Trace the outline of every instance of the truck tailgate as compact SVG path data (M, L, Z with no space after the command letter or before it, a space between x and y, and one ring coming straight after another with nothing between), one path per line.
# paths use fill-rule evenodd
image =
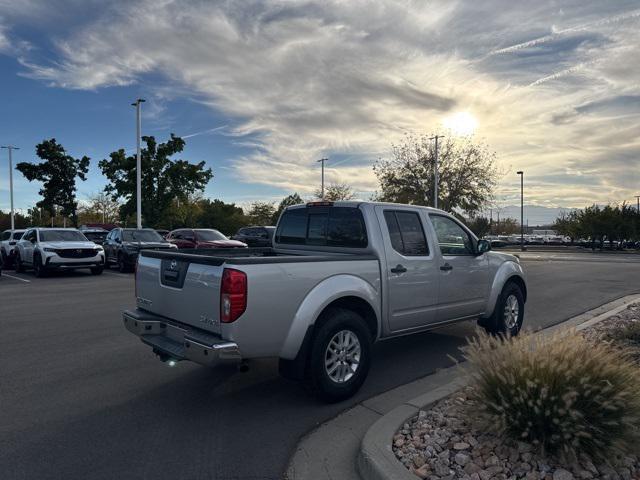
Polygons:
M223 266L190 262L187 255L176 254L163 256L165 258L154 258L140 255L136 273L136 299L138 307L161 316L214 333L220 334L220 288Z

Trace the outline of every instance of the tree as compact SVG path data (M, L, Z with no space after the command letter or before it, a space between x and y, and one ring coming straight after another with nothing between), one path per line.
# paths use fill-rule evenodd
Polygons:
M119 219L119 215L120 203L113 200L110 196L103 193L99 193L89 197L87 202L80 204L78 216L80 224L95 223L104 223L109 224L118 223Z
M208 199L203 199L199 201L199 214L196 223L198 227L205 228L215 228L227 235L231 235L236 233L238 229L249 224L249 220L244 214L243 209L233 204L229 204L217 199L212 200Z
M187 202L189 196L204 189L213 176L211 169L205 168L205 161L193 164L183 160L174 160L169 157L183 151L185 144L183 139L172 134L166 143L157 144L153 136L141 137L146 146L141 152L142 176L142 212L144 223L149 226L159 225L167 214L175 198ZM110 158L101 160L99 166L109 182L105 190L114 200L125 199L120 210L121 217L128 218L136 213L136 160L135 155L126 156L124 148L110 154Z
M303 200L297 192L284 198L279 204L272 217L271 223L274 225L277 223L282 212L285 208L289 206L296 205L304 203Z
M56 207L59 207L59 214L72 219L73 224L77 226L77 209L78 205L75 197L76 189L76 176L85 182L90 160L86 155L79 159L68 155L63 146L55 141L55 137L49 140L45 140L36 146L36 154L43 162L35 164L27 162L21 162L16 165L16 169L20 171L28 181L39 181L44 184L38 193L44 198L36 204L39 208L45 209L51 217L56 215Z
M496 226L497 234L502 235L512 235L520 232L520 223L516 219L507 217L507 218L502 219L498 222L496 222Z
M197 222L202 211L201 206L203 198L200 192L188 195L182 200L177 198L172 201L167 213L157 225L158 228L166 228L170 229L197 226Z
M258 225L267 225L271 224L273 218L276 210L276 208L273 203L269 202L262 202L258 201L252 203L247 214L251 224Z
M22 229L32 225L32 223L29 218L30 217L25 216L18 212L14 212L14 223L16 229ZM0 232L11 228L11 218L10 211L6 213L0 210Z
M468 219L465 223L473 232L478 238L482 238L488 234L490 230L491 225L489 219L483 216L479 216Z
M448 136L439 145L438 158L439 190L438 207L451 212L455 209L463 210L469 215L473 215L481 210L490 200L499 174L495 165L495 153L491 152L484 143L474 142L471 137L459 138ZM376 195L377 200L420 205L433 206L433 194L435 158L433 144L428 135L415 136L407 135L402 143L392 146L391 159L379 159L374 166L374 171L380 184L380 192Z
M352 187L345 183L332 183L325 187L324 198L322 196L322 190L318 188L315 192L315 197L319 199L323 199L329 201L337 201L350 200L354 198L355 194Z

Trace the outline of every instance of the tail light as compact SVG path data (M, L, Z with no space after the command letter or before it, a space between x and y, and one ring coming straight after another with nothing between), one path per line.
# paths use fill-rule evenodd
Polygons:
M247 301L247 277L245 273L234 269L225 268L222 276L220 300L220 321L223 323L231 323L240 317L246 309Z

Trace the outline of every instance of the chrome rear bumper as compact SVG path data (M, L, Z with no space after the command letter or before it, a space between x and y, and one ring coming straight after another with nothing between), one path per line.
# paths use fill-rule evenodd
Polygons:
M145 343L152 347L155 353L176 360L189 360L207 366L214 366L225 363L235 363L242 360L239 348L236 343L224 340L219 337L203 331L194 329L183 324L137 309L135 311L123 311L123 321L127 330L139 337Z

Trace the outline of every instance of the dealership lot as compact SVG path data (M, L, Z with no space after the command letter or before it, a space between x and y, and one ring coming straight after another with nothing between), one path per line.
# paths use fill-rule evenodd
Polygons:
M376 357L386 360L374 363L368 383L355 398L337 405L321 404L299 384L278 377L276 361L259 361L244 375L231 368L215 371L182 362L172 369L160 363L137 339L124 330L119 312L134 305L133 275L107 271L97 278L84 271L55 274L48 278L36 278L29 273L17 274L9 269L0 279L0 373L2 420L0 424L0 463L3 467L1 477L9 479L56 478L107 479L115 478L262 479L281 478L286 462L298 439L318 424L363 399L428 374L451 363L446 354L455 355L465 336L473 331L472 323L376 345ZM530 288L525 325L534 328L548 326L622 296L639 291L640 258L636 256L586 255L568 258L540 255L523 260Z

